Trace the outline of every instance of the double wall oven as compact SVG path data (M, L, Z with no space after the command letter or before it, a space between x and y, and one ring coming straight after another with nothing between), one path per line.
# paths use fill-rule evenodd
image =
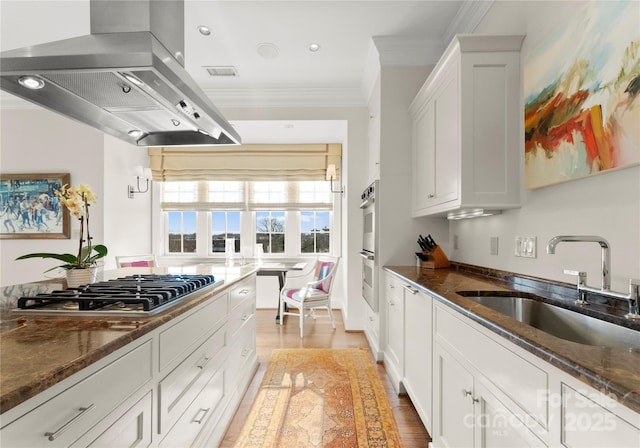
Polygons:
M360 207L363 213L363 242L360 254L362 258L362 295L374 312L378 312L378 302L377 279L378 261L376 257L377 242L376 231L378 215L377 212L376 190L379 185L377 180L365 189L361 196L362 201Z

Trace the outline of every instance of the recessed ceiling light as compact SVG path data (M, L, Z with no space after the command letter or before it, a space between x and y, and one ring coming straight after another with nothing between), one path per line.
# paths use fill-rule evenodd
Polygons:
M209 27L202 25L201 25L197 27L197 28L200 34L201 34L204 36L209 36L211 33L211 31Z
M130 130L127 134L133 138L137 138L141 136L142 135L142 131L138 130Z
M20 85L29 89L35 90L43 88L45 84L43 80L35 76L28 75L20 77L18 81Z
M279 48L272 43L261 43L257 45L257 50L258 54L264 58L269 59L273 59L277 57L279 53Z
M308 50L311 52L316 52L320 50L320 45L316 43L311 43L310 45L309 43Z

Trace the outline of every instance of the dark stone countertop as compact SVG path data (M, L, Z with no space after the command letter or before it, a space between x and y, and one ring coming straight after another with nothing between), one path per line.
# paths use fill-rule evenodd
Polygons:
M244 266L219 264L180 267L176 268L126 268L100 273L98 280L106 280L136 273L213 274L217 280L223 278L224 284L198 290L174 306L160 313L146 317L120 317L111 315L107 317L31 315L21 315L13 312L18 298L66 288L66 280L60 279L50 281L9 286L0 288L0 415L32 397L178 316L206 301L218 293L256 272L256 267L249 265Z
M436 299L565 372L605 394L609 395L636 412L640 412L640 322L635 322L624 318L626 304L618 300L601 298L587 307L578 307L572 303L577 297L575 286L498 271L457 264L448 269L423 269L411 266L385 266L385 270L431 293ZM456 293L460 291L478 291L481 296L483 291L517 291L540 296L546 301L612 322L638 330L638 346L634 348L593 346L580 344L558 338L479 304Z

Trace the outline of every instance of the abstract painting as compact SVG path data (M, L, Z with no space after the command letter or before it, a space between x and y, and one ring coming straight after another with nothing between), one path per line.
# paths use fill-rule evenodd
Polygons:
M529 190L638 164L640 159L640 1L594 1L586 4L570 21L565 23L524 57L525 125L525 185Z

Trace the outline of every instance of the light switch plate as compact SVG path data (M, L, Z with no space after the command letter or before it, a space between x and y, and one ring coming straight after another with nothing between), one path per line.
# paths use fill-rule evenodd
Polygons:
M537 258L537 237L529 237L515 236L515 249L514 254L516 257Z
M491 237L490 240L490 254L493 255L498 255L498 249L499 239L496 235L496 237Z

